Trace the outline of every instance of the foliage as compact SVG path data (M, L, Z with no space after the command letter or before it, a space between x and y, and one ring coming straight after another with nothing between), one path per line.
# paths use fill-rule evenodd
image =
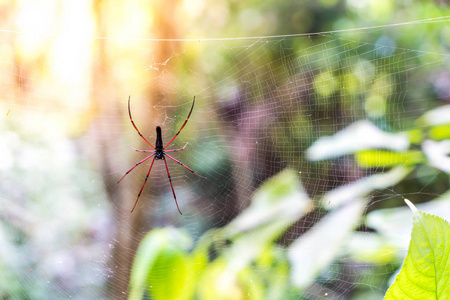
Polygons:
M413 212L414 216L414 226L412 232L411 241L407 256L401 270L394 283L389 289L384 299L450 299L450 286L448 283L450 280L450 239L450 227L448 222L442 218L424 213L416 209L412 203L406 200Z
M161 228L153 230L144 238L134 261L129 289L130 293L129 299L141 299L145 294L155 299L282 299L296 298L333 269L333 262L339 261L341 255L349 251L356 260L360 256L374 265L385 265L395 261L395 257L387 254L397 248L393 245L378 241L370 251L376 251L378 258L367 256L365 247L355 248L353 241L358 238L359 233L354 231L362 219L371 192L398 184L419 165L426 164L446 171L449 165L446 148L438 143L446 143L417 137L430 136L436 127L445 124L448 120L421 127L422 132L389 134L367 121L357 122L333 136L318 139L307 151L311 160L321 160L352 154L357 165L362 168L381 166L393 168L387 172L370 175L358 181L341 186L322 195L321 210L330 211L303 234L299 235L288 245L282 245L277 243L293 224L317 209L300 184L297 172L288 168L266 181L255 193L250 206L223 228L207 231L192 248L192 239L185 231L172 228ZM444 282L449 248L444 237L448 235L448 223L416 211L411 248L397 282L388 293L389 298L399 293L398 285L412 293L417 287L404 275L418 260L426 272L434 272L429 260L419 257L419 253L426 253L437 262L443 261L443 270L439 271L439 283ZM370 233L364 238L365 242L383 237L381 227L373 226L381 230L377 233ZM373 133L372 138L364 138L367 129ZM446 293L444 286L438 293ZM417 149L416 144L422 144L421 150ZM359 131L362 138L355 139ZM441 230L432 234L431 229ZM424 122L424 118L419 118L417 122ZM385 253L384 260L378 257Z
M154 299L189 299L191 294L190 289L193 285L191 273L195 268L187 267L187 262L189 258L187 251L191 245L190 237L184 231L171 228L155 229L151 235L147 235L142 241L139 250L136 255L132 271L131 280L132 284L130 287L129 299L141 299L145 291L149 290Z
M191 299L194 293L201 299L260 299L265 294L273 295L273 299L278 299L279 294L284 292L289 278L286 251L283 251L273 243L296 221L311 209L311 203L299 183L296 172L290 170L286 170L269 180L255 193L252 204L224 228L209 230L199 240L196 247L190 252L189 245L190 237L181 230L170 228L161 228L151 231L143 240L134 261L130 283L130 299L141 299L143 294L151 295L152 299ZM271 280L275 274L278 280ZM215 256L210 262L209 256Z
M3 120L20 120L10 128L0 127L1 176L0 271L0 298L101 298L100 293L112 295L128 275L130 231L124 228L128 226L140 232L148 228L134 223L140 216L118 213L131 192L124 192L114 185L126 154L121 150L135 135L123 107L130 92L141 106L143 128L164 119L169 131L176 132L184 121L184 102L201 90L197 119L182 133L186 139L199 145L186 154L200 169L215 175L217 184L195 185L199 213L179 221L194 228L227 223L236 210L247 205L247 193L243 203L234 202L236 187L251 191L271 175L287 167L293 168L254 197L252 205L226 228L210 230L199 239L177 229L151 231L137 255L133 275L134 292L159 298L163 295L209 298L214 289L225 289L222 295L260 297L262 290L267 299L294 298L313 285L327 288L334 283L352 283L339 268L349 261L380 268L365 284L346 289L344 294L357 296L361 288L376 293L378 286L382 294L403 250L398 230L407 219L384 207L398 205L397 193L413 193L416 202L440 203L441 212L450 198L431 199L449 189L448 140L450 136L449 106L428 110L449 101L450 78L447 58L449 39L448 19L428 20L450 14L444 1L349 1L330 0L308 1L166 1L78 2L52 0L43 3L4 1L1 85ZM219 38L330 31L346 32L254 40L243 39L185 42L156 42L153 37ZM311 141L326 133L330 135L353 121L367 118L343 129L356 130L338 143L338 134L321 139L304 154ZM277 203L281 192L301 195L301 208L285 199ZM145 226L175 222L167 213L149 219ZM388 200L391 187L395 189L391 201L376 201L377 190ZM167 196L163 187L151 190L152 195ZM303 170L302 191L296 178L299 170ZM418 26L393 24L415 20ZM235 175L241 165L248 176ZM160 287L151 292L148 284L155 282ZM233 184L247 178L251 184ZM213 279L226 285L209 285ZM240 266L229 273L230 264ZM165 25L159 21L171 14ZM350 232L360 224L359 232ZM282 181L293 189L281 186ZM313 211L313 223L308 216Z

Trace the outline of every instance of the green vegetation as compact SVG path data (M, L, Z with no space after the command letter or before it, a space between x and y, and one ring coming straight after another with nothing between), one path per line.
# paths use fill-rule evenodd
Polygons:
M223 228L209 230L193 245L192 238L183 230L172 228L159 228L149 232L142 242L133 264L129 299L142 299L144 294L156 299L297 299L315 282L320 284L329 273L345 259L347 252L373 266L388 266L396 261L392 251L400 250L394 239L383 236L383 228L370 220L370 213L367 220L376 231L367 235L360 243L376 242L367 248L351 241L358 240L360 232L354 231L364 216L368 193L398 184L417 167L424 164L439 167L439 161L448 159L447 152L428 150L427 146L422 146L420 150L407 150L414 145L413 136L403 133L392 135L382 132L366 122L358 122L330 137L319 138L309 149L310 157L316 152L315 160L343 155L353 154L356 162L363 168L382 166L392 167L391 171L369 176L356 182L341 186L322 195L322 207L315 207L301 185L298 173L290 169L286 169L268 180L255 192L250 206ZM386 299L448 299L449 288L446 284L449 279L450 231L448 223L442 219L419 212L414 207L414 225L410 248L405 263L396 281L387 294ZM305 232L301 234L287 244L280 243L282 235L288 233L291 226L313 211L323 211L324 216ZM349 135L353 136L360 131L368 132L369 128L375 129L370 139L358 139L352 143L343 143ZM414 133L423 136L449 120L445 120L422 127L423 132ZM436 199L437 205L447 205L450 197L448 193L440 199ZM428 147L440 149L439 143L423 139L422 144L434 143ZM385 144L387 137L391 138L389 148ZM385 219L383 226L394 225ZM373 149L366 149L369 141ZM394 148L399 151L381 149Z
M422 211L447 219L450 196L450 59L450 7L446 1L429 0L207 1L203 0L165 1L12 1L2 1L0 36L0 245L0 299L123 299L199 299L333 299L374 300L383 298L405 259L413 219L403 200L408 198ZM174 153L177 159L209 179L200 179L173 161L168 162L173 185L183 216L178 214L164 164L155 164L135 211L129 213L147 173L146 161L138 166L118 185L119 178L146 154L126 147L149 149L129 120L126 101L131 94L133 118L142 135L154 142L156 125L162 126L164 142L170 140L184 124L194 94L197 100L188 124L169 148L173 150L189 143L185 150ZM447 255L444 243L432 247ZM398 282L409 288L403 274Z
M414 226L412 232L411 240L407 256L401 270L394 283L389 289L385 298L386 300L395 299L450 299L450 285L448 284L450 280L450 239L450 226L448 222L439 217L427 214L416 209L412 203L406 200L413 212L414 216Z

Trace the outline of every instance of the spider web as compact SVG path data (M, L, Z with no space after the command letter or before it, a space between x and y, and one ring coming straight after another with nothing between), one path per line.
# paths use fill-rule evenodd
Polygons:
M138 72L117 85L92 86L94 100L89 102L88 84L71 64L59 67L72 72L64 87L53 90L48 84L52 79L39 79L39 64L32 61L13 62L1 57L0 84L5 91L1 105L4 121L1 126L2 180L0 242L6 246L0 249L1 267L0 296L18 299L82 299L125 298L129 259L120 260L121 256L132 256L143 236L152 228L166 226L183 227L196 239L209 228L223 226L250 205L253 193L269 178L287 168L297 171L301 183L318 208L321 194L373 174L386 174L389 170L382 167L362 169L346 156L318 162L308 160L307 149L320 137L332 135L359 120L368 119L390 133L417 129L415 120L427 110L449 100L448 55L442 52L398 47L394 38L406 30L420 29L434 22L427 20L411 27L393 26L280 37L218 40L186 40L159 62L149 55L159 44L168 41L140 40L138 46L141 56L122 50L122 59L129 62L107 65L97 61L91 65L108 76L117 76L127 66L138 66ZM390 275L402 260L407 244L390 251L396 258L393 263L377 266L356 257L349 245L341 245L342 253L303 294L290 293L290 297L349 299L359 290L376 299L384 294ZM182 215L178 215L163 161L156 161L136 209L141 219L132 225L130 212L148 170L150 160L133 170L121 183L116 184L126 171L145 156L126 147L150 150L135 131L128 118L127 99L130 94L133 119L142 134L153 144L156 137L155 127L161 125L163 140L167 143L186 120L194 94L197 101L187 125L168 149L178 149L189 143L184 151L171 154L207 179L200 179L169 159L168 166ZM400 205L403 196L410 198L431 199L442 194L434 183L439 174L426 169L410 187L390 187L370 193L366 213L387 201ZM323 218L324 210L317 209L293 225L279 242L287 246ZM359 239L369 241L370 229L363 218L358 223ZM115 47L124 40L104 40L103 48ZM19 38L21 33L3 33L3 39ZM434 91L437 100L429 100L430 90ZM63 63L77 58L61 57ZM384 100L377 100L376 95L386 95ZM116 201L121 197L128 201Z

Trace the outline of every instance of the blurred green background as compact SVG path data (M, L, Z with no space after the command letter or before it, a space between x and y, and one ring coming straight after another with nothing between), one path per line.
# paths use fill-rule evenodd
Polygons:
M303 1L64 1L0 1L0 118L0 299L320 299L382 299L407 251L412 217L402 201L409 198L423 210L449 219L450 85L449 57L450 41L449 9L447 1L339 0ZM153 143L155 139L155 125L163 127L163 140L168 142L186 120L194 94L197 98L190 120L169 149L177 149L189 143L185 150L172 155L205 177L204 181L172 162L168 163L182 215L178 214L163 163L157 160L134 213L130 212L149 167L146 161L117 185L124 173L145 156L126 147L149 149L128 121L127 100L130 95L133 119L143 135Z

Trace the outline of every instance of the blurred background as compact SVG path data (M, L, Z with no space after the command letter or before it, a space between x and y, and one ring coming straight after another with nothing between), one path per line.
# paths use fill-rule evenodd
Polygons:
M181 247L191 254L193 249L202 250L206 266L225 261L220 267L191 270L193 290L164 298L174 299L381 299L406 254L412 221L402 199L407 198L448 217L449 165L448 161L449 117L450 91L449 51L450 43L449 6L446 0L424 1L407 0L233 1L176 0L160 1L65 1L61 0L29 1L0 1L0 245L0 299L125 299L130 296L130 278L133 262L142 239L156 228L177 228L184 233L175 240L191 239ZM163 161L156 161L134 212L130 213L149 168L150 159L136 168L118 184L118 180L145 155L128 148L151 150L130 123L127 104L129 96L133 120L144 137L154 144L157 125L162 127L162 140L168 143L185 121L195 95L196 101L188 124L168 148L177 150L189 142L185 150L172 155L207 179L201 179L172 161L167 162L182 216L177 210ZM299 244L303 236L318 228L313 255L324 258L311 267L295 254L308 252ZM137 299L162 299L148 287L166 278L163 271L158 269L150 274ZM222 269L230 273L219 298L207 281ZM227 228L219 243L199 244L213 229ZM324 232L317 223L331 220L337 211L342 215ZM231 257L250 258L233 264ZM253 247L262 251L250 254L245 251ZM247 247L232 249L240 241ZM262 242L262 236L270 236L271 240Z

